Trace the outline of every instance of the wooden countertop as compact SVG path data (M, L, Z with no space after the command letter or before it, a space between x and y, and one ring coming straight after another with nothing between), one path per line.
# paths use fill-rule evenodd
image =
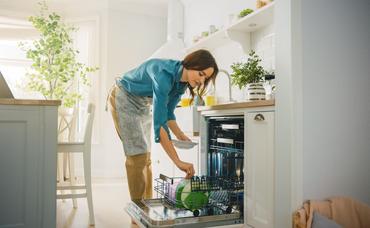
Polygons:
M257 107L270 106L274 106L275 104L275 100L260 100L258 101L254 101L238 102L230 103L218 104L211 106L200 106L196 109L199 111L218 110L233 109L242 108Z
M57 106L61 105L61 101L59 100L40 100L22 99L10 99L0 98L0 105L22 105L41 106Z

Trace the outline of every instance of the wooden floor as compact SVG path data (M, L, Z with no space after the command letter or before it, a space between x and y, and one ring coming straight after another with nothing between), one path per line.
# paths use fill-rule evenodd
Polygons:
M95 213L95 227L100 228L119 228L138 227L135 225L131 225L131 219L124 210L125 205L130 201L127 183L119 179L111 179L107 180L93 180L93 201ZM90 227L88 220L89 218L87 204L85 197L77 200L78 204L78 208L74 209L72 205L72 200L68 199L64 200L64 203L61 199L57 201L57 228L81 228Z

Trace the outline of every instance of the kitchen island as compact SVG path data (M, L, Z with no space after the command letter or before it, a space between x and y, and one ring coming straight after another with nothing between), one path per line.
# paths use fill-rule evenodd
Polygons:
M7 99L0 99L0 178L1 182L0 189L0 227L43 227L48 228L56 226L56 175L57 153L57 119L58 107L61 103L60 101L46 100L29 100Z

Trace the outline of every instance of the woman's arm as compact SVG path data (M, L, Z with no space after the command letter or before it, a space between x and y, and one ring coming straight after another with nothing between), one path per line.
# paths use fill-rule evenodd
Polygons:
M174 120L169 120L167 123L168 126L173 133L175 135L177 139L187 141L191 141L182 131L179 127L176 121Z
M162 126L160 129L160 142L162 146L170 158L179 169L186 173L186 177L184 178L191 178L193 175L194 177L195 171L193 165L193 164L181 161L179 158L177 153L172 143L169 139L168 135L166 131Z

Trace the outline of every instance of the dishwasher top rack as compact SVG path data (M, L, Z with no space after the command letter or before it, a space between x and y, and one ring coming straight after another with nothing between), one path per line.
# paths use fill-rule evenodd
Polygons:
M234 141L230 144L223 142L221 138L221 141L220 138L216 138L218 139L210 139L209 146L209 148L211 152L228 153L232 153L243 154L244 152L244 142L242 141ZM233 140L231 139L223 139L226 140Z

